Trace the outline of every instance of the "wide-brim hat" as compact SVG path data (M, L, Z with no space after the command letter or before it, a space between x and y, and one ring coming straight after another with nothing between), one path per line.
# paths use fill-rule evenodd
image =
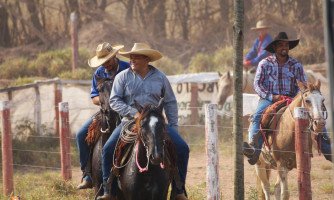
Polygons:
M267 29L271 28L271 26L269 26L267 22L264 20L259 20L256 24L256 26L251 28L251 30L254 30Z
M131 50L132 51L122 52L120 50L119 54L125 57L130 58L130 55L133 54L143 55L147 56L150 60L150 62L152 62L158 60L164 56L158 51L153 49L148 45L144 43L135 43Z
M265 49L267 51L271 53L275 53L274 47L277 42L282 41L288 41L289 43L289 48L290 50L296 47L299 43L299 39L291 40L289 40L287 35L286 32L280 32L274 39L270 44L269 43Z
M124 47L124 45L116 45L112 46L112 45L106 42L99 44L96 49L96 55L90 59L88 61L88 65L91 67L97 67L102 65L116 55L118 51Z

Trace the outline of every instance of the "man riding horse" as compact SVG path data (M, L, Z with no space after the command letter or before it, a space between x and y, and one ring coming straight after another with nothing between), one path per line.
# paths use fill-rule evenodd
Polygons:
M248 157L248 162L252 165L256 164L260 155L263 142L260 131L260 121L263 113L267 107L280 100L287 97L292 98L296 96L298 92L297 80L306 83L306 76L302 64L288 55L289 50L294 48L299 44L299 39L293 40L289 40L287 34L284 32L280 32L269 45L264 49L274 54L264 59L259 63L254 80L254 88L256 92L260 97L259 103L257 108L251 119L251 123L249 129L249 143L244 142L243 148L243 152L246 157ZM327 160L331 160L331 145L325 129L321 135L321 150Z
M130 58L131 63L131 67L117 75L115 79L110 97L110 107L117 112L123 117L122 122L114 131L104 146L102 152L102 165L104 188L104 195L99 197L98 199L110 199L116 189L113 184L112 190L111 192L108 186L108 180L113 161L113 156L116 144L121 132L123 126L129 119L136 118L140 115L134 105L135 101L142 106L149 104L157 105L162 96L164 99L164 103L163 107L168 121L167 132L172 141L175 145L177 154L177 166L179 170L179 176L182 183L181 188L176 186L176 184L172 184L173 189L177 189L177 194L176 199L187 199L185 193L185 184L189 154L189 148L178 132L178 111L176 98L166 75L149 63L159 59L163 56L159 51L152 49L146 44L142 43L135 43L131 51L127 52L120 52L121 55Z
M108 78L112 79L120 72L130 67L129 63L119 60L116 55L120 49L125 46L121 45L113 46L106 42L105 42L98 45L96 49L96 55L88 60L88 65L93 68L98 67L94 73L92 78L91 95L90 94L93 104L100 106L99 92L97 88L97 78ZM77 187L77 189L81 189L92 188L92 180L90 172L86 168L89 160L90 148L85 140L87 136L89 126L93 123L93 119L91 116L83 125L80 129L76 135L76 140L79 151L80 164L83 175L81 183Z

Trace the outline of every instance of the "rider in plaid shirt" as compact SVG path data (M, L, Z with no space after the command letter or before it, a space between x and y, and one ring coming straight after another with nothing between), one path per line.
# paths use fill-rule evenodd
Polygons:
M275 38L265 49L269 52L275 54L264 59L260 62L256 72L254 83L254 89L260 97L257 109L256 110L252 117L252 122L249 128L249 143L244 142L243 151L244 155L248 157L248 162L253 166L257 161L260 155L263 142L260 131L260 123L261 117L266 108L275 102L281 99L281 96L288 96L292 98L296 96L299 90L297 84L297 80L306 83L306 77L302 65L295 59L288 55L289 50L297 46L299 42L299 39L295 40L288 40L288 35L284 32L280 32ZM326 129L324 128L321 140L321 150L327 160L331 160L331 147L329 138L328 138Z

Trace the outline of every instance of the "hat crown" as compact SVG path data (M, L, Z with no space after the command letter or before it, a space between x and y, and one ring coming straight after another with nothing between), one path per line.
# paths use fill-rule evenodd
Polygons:
M102 58L110 54L113 50L113 48L110 43L106 42L103 43L98 45L96 49L96 55L98 58Z
M288 36L287 36L286 32L279 32L278 35L273 39L276 40L288 40Z
M144 43L135 43L131 51L146 50L150 49L152 48L148 45Z
M268 25L265 20L259 20L256 24L256 28L268 27Z

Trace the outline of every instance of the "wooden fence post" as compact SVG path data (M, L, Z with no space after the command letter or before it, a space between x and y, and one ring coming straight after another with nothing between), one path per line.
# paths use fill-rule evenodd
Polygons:
M218 140L217 117L217 104L205 104L205 127L206 143L207 165L206 176L207 190L207 200L220 200L221 198L220 194L219 175L219 170L218 147Z
M58 106L59 104L62 100L62 86L60 81L56 81L54 84L54 102L55 118L55 131L57 136L59 136L59 111Z
M77 69L78 57L78 27L78 19L77 14L76 12L72 12L70 15L71 27L71 35L72 53L72 73L74 74L75 69Z
M196 83L190 83L191 85L191 91L190 108L191 112L190 119L191 124L193 124L194 125L199 123L198 100L198 84Z
M34 108L35 130L37 134L41 134L41 101L40 96L39 85L37 82L35 86L34 85L35 93L36 98L35 96Z
M296 159L298 175L298 179L299 197L300 200L312 200L312 196L310 174L311 167L309 141L310 134L308 130L309 121L307 112L305 108L299 107L294 109L295 125L295 141Z
M9 101L1 101L0 104L1 120L1 124L2 130L1 128L2 138L2 167L3 189L3 194L7 196L11 194L13 191L13 163L12 142L11 128L10 115L10 105Z
M69 115L68 102L63 102L59 103L59 110L61 121L60 141L61 161L61 173L64 180L70 180L72 177L71 168L71 164L70 143L70 134Z

